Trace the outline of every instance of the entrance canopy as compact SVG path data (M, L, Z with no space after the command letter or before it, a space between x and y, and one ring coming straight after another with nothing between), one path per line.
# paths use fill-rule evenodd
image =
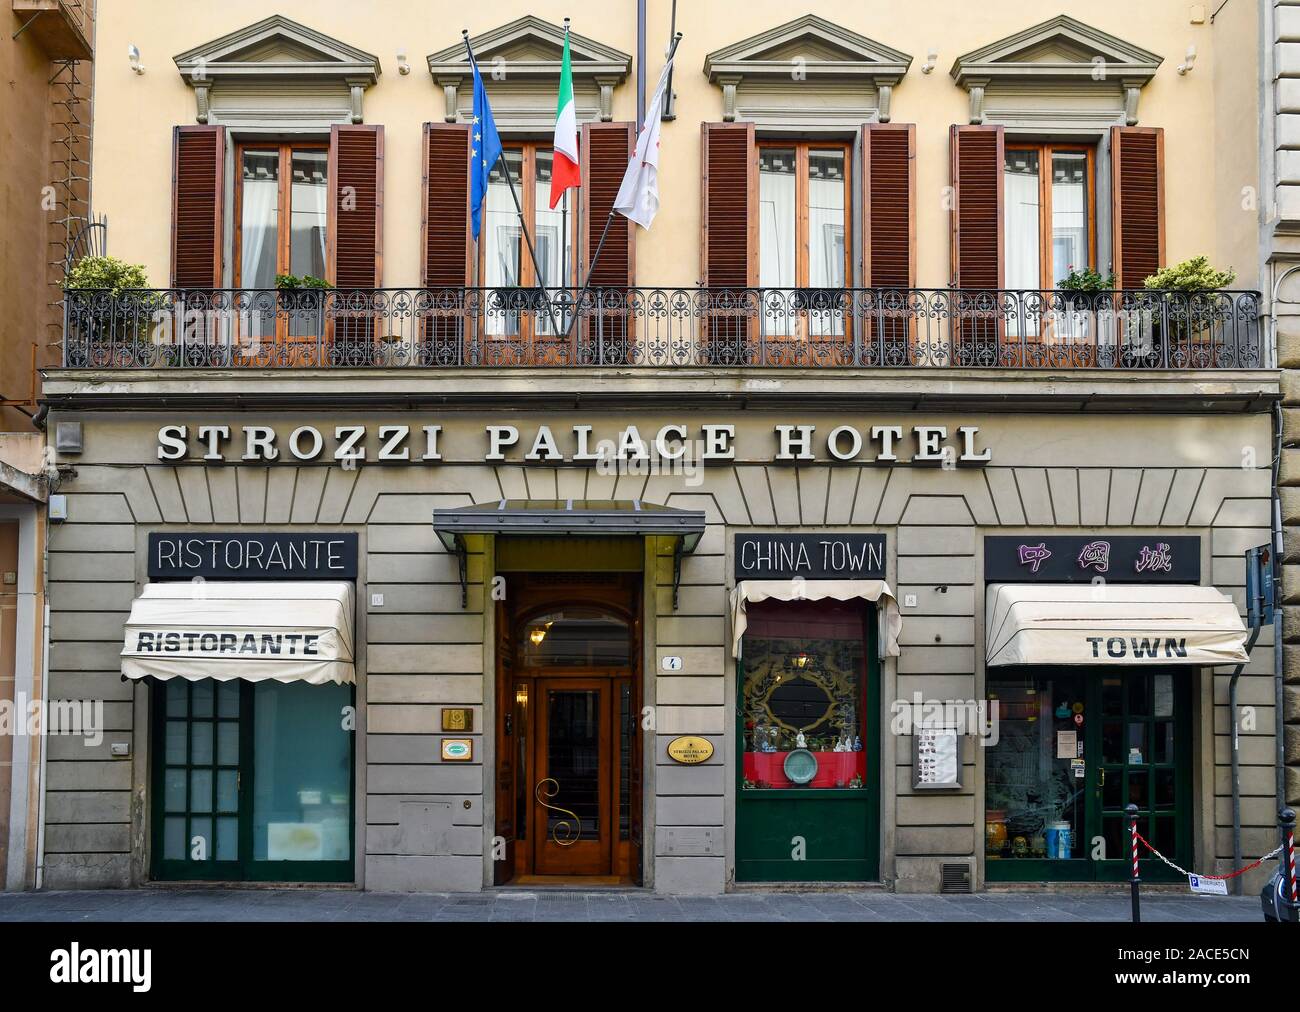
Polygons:
M123 677L206 679L350 684L355 682L353 644L353 588L349 582L185 582L148 584L133 602L121 655Z
M433 529L445 548L459 557L462 588L462 607L468 603L465 534L492 534L527 537L550 536L560 537L639 536L659 535L676 537L674 552L674 608L680 576L681 557L694 551L705 530L705 513L631 500L503 500L497 502L452 508L440 508L433 511Z
M991 584L986 591L986 656L988 665L1137 665L1141 664L1222 665L1247 662L1246 629L1234 603L1215 588L1190 585L1141 585Z
M733 657L740 658L742 640L748 621L746 613L747 605L768 600L787 601L815 601L829 599L840 601L859 599L876 603L880 614L879 631L879 656L899 656L898 636L901 630L901 618L896 599L887 583L881 580L746 580L738 583L731 593L733 636Z

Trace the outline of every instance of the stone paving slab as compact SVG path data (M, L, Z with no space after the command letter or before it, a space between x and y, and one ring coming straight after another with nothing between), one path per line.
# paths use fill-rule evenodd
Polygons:
M225 921L408 921L431 922L504 921L516 922L825 921L878 921L891 922L1128 921L1128 893L1001 892L966 895L896 895L876 889L815 892L741 892L709 897L667 897L640 890L586 892L505 889L476 894L391 894L345 890L277 889L165 889L0 894L0 922ZM1259 899L1155 893L1142 897L1143 919L1172 922L1261 922Z

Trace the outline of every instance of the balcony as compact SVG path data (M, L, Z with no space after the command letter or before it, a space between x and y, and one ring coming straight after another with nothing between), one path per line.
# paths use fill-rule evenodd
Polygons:
M92 32L94 12L91 0L12 0L12 10L23 23L16 35L29 34L51 60L91 60L93 56Z
M1183 292L1138 290L1085 293L1060 291L933 289L645 289L445 289L183 290L68 291L62 364L68 369L442 369L719 367L728 369L1255 370L1270 368L1258 291Z

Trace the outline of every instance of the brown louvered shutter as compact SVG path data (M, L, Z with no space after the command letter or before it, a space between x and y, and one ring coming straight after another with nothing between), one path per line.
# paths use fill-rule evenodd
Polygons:
M363 289L350 296L344 292L335 298L331 314L335 342L346 342L345 361L363 365L372 350L377 320L373 313L365 311L370 289L382 287L383 126L336 125L332 127L329 157L329 181L331 196L327 214L328 255L327 260L329 279L338 289Z
M757 288L759 276L758 247L758 171L753 123L703 123L702 128L702 193L701 282L709 291L702 333L708 360L726 363L743 361L746 353L744 343L755 331L759 299L734 289Z
M473 247L469 224L470 181L468 156L470 128L468 124L446 123L425 123L424 128L422 187L421 277L423 286L428 289L429 313L423 333L420 361L424 364L459 364L463 353L462 339L466 336L465 289L472 284Z
M1113 249L1113 268L1119 288L1141 288L1144 280L1163 266L1165 251L1163 176L1163 128L1113 127L1111 132Z
M911 124L874 124L863 127L863 285L875 289L911 289L915 284L915 126ZM866 322L868 340L873 342L867 351L870 364L906 364L910 359L909 339L912 333L908 300L880 292L868 298L869 315Z
M171 286L178 288L218 288L222 286L222 254L225 130L219 126L176 126L173 132L173 192Z
M954 350L954 364L992 364L991 356L996 356L1003 322L997 307L976 293L1003 287L1003 232L1004 134L1001 126L953 125L950 140L952 193L951 232L951 283L954 289L953 323L957 346Z
M635 147L635 127L633 123L584 123L580 151L582 179L582 228L579 278L590 277L587 301L592 311L582 310L587 344L579 356L584 363L625 364L633 359L634 325L629 309L633 303L627 290L635 285L635 225L621 214L608 218ZM593 261L607 220L611 222L598 258Z

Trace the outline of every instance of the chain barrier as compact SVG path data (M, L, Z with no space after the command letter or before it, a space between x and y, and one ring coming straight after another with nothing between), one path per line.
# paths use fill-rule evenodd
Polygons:
M1139 833L1135 832L1136 838L1159 860L1185 877L1195 875L1200 879L1228 880L1244 874L1260 866L1280 854L1282 850L1281 844L1271 852L1255 860L1251 863L1235 871L1222 875L1194 873L1187 871L1169 859L1160 852Z

